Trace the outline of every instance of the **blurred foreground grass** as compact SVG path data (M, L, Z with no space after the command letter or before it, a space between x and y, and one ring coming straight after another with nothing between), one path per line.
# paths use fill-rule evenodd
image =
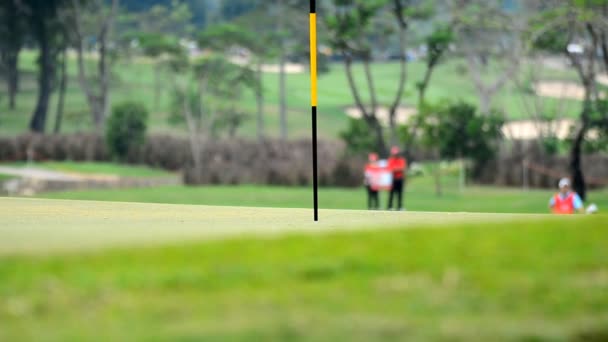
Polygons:
M128 248L91 252L0 257L0 340L12 341L71 340L219 341L256 340L370 341L374 340L527 341L606 340L608 335L608 232L605 216L558 219L548 217L545 221L520 219L515 223L446 223L443 228L339 232L317 235L293 235L271 238L247 238L149 248ZM448 222L450 215L438 213Z

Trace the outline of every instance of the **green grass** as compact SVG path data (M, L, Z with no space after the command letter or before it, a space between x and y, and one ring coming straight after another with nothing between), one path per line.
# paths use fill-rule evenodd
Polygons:
M152 132L163 132L176 133L182 130L167 123L170 99L170 83L168 78L163 80L164 90L159 99L159 107L155 108L153 65L135 58L131 61L121 60L115 67L114 72L116 79L112 87L112 99L114 103L134 99L145 104L151 112L150 126ZM347 121L343 109L353 103L342 65L334 64L329 73L319 76L319 134L324 137L336 138L338 133L346 127ZM36 79L36 54L31 51L23 51L21 65L23 76L21 84L22 90L18 98L18 108L13 111L7 110L5 89L0 87L0 111L0 135L15 135L27 130L27 124L36 101L37 90ZM452 60L439 66L434 75L434 79L428 91L428 99L434 101L442 99L463 100L477 103L476 93L466 73L463 73L463 62L459 60ZM308 137L310 121L309 104L309 77L307 73L288 75L287 89L289 113L289 132L292 137ZM90 129L91 125L85 98L77 82L77 72L75 62L69 65L70 85L66 100L66 115L64 127L66 132L80 131ZM386 104L392 102L397 83L398 63L377 63L372 67L379 101ZM266 74L264 78L267 133L277 137L279 130L278 105L278 74ZM508 85L497 97L494 105L506 111L511 118L522 118L527 115L522 102L522 96L530 101L530 96L519 92L513 85ZM411 106L416 104L416 93L415 84L422 79L425 65L421 62L411 62L408 68L408 78L403 105ZM247 137L255 137L255 103L253 94L247 94L241 104L252 113L251 118L241 128L240 134ZM575 74L569 71L543 70L543 79L575 79ZM364 78L361 65L355 65L355 81L364 89ZM52 102L48 126L49 130L54 122L55 95ZM574 116L578 111L577 101L567 101L568 108ZM557 101L547 100L548 105Z
M311 188L300 188L242 185L240 186L212 186L196 187L174 186L140 189L102 190L81 191L40 194L44 198L137 202L216 205L302 208L311 207ZM434 186L430 177L417 177L410 180L406 189L405 204L407 209L413 211L515 213L548 213L548 199L555 193L551 190L534 190L525 192L520 189L512 189L489 187L470 186L460 193L456 176L446 176L443 180L444 194L439 198L434 191ZM320 207L330 209L366 209L366 194L363 188L352 189L320 188ZM602 211L608 208L608 191L604 190L590 193L588 202L597 204ZM381 193L381 206L387 205L387 193Z
M0 340L38 341L43 340L248 341L252 340L363 341L409 340L418 341L540 341L605 340L608 335L608 263L606 217L551 218L491 215L471 218L464 224L459 215L395 213L325 212L332 222L346 226L365 219L368 230L348 232L303 223L310 218L307 211L264 209L199 208L193 207L98 203L0 199L0 232L10 239L29 234L35 243L56 233L76 235L83 248L91 241L140 230L142 238L162 231L183 234L181 226L201 220L200 230L258 224L275 230L304 225L327 231L323 234L291 234L267 238L255 237L203 242L186 235L168 245L140 248L133 245L93 251L79 250L47 254L48 244L38 244L34 251L0 257ZM383 230L381 221L390 217L402 220L401 229ZM132 229L122 229L115 224L129 217ZM158 219L184 215L185 224ZM34 214L35 220L18 220L21 214ZM0 250L12 245L0 240ZM22 213L14 212L13 207L21 207Z
M22 162L18 163L0 164L1 166L25 167L30 167L62 172L95 175L112 175L124 177L159 177L171 175L170 173L160 169L156 169L144 166L99 162L77 162L63 161L61 162L38 162L26 164Z
M0 174L0 183L2 183L15 178L13 177L15 176L8 175Z

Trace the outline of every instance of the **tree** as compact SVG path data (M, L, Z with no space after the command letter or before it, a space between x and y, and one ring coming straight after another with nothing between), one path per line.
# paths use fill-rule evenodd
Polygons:
M416 9L422 2L403 0L333 0L331 15L325 16L325 24L330 34L329 43L343 58L348 83L356 105L368 125L375 134L377 150L381 153L386 153L387 149L383 128L377 117L378 104L376 90L371 70L372 56L372 45L369 38L388 35L397 31L399 50L400 70L394 99L389 106L390 136L391 143L396 143L397 136L396 113L401 104L407 75L405 50L406 44L406 31L408 27L408 21L421 13ZM359 87L355 84L352 66L355 61L362 61L369 97L371 103L369 107L364 104ZM390 12L394 18L393 25L377 25L376 19L380 14Z
M120 0L112 0L108 9L104 0L70 0L73 22L71 23L76 43L79 82L85 94L96 130L101 133L107 117L110 101L110 57L109 53L110 45L110 38ZM97 49L97 72L92 76L88 74L85 64L85 43L90 36L94 38Z
M497 143L502 137L502 127L504 120L501 115L493 114L479 115L474 106L463 102L453 103L446 102L435 106L426 106L424 111L420 113L423 128L422 143L436 151L437 163L442 160L469 159L474 162L475 171L480 170L486 162L493 158L497 149ZM435 177L437 194L441 194L439 170L436 169Z
M522 37L526 29L527 17L522 13L509 12L501 3L482 0L454 0L452 4L454 26L457 33L457 42L461 52L465 57L467 63L468 71L478 95L480 113L490 114L493 99L496 95L518 71L523 57Z
M602 91L597 82L597 76L602 71L608 71L608 2L601 0L570 0L566 1L546 0L546 14L538 18L536 25L551 28L540 32L538 39L534 41L534 47L542 51L557 52L563 53L568 59L572 68L576 73L580 83L584 90L584 95L578 120L572 131L569 168L574 190L585 200L587 193L587 189L582 162L582 156L585 151L585 144L589 141L588 132L592 129L598 129L602 139L608 126L608 111ZM596 141L601 144L601 140Z
M236 130L244 117L244 110L237 105L245 89L255 87L255 78L251 69L230 62L221 54L212 54L191 63L184 57L171 63L174 88L174 94L172 106L172 122L185 122L188 130L189 138L194 166L199 169L202 165L202 153L204 146L204 139L217 138L222 130L227 129L230 136L234 136Z
M68 48L68 43L66 38L68 34L67 35L67 31L64 35L64 39L65 41L61 49L59 63L60 72L58 76L59 78L59 84L57 106L55 120L54 133L56 134L60 133L63 119L65 101L65 97L68 85L68 60L69 60L67 52Z
M308 26L308 17L300 15L309 8L309 0L255 0L257 10L248 14L251 17L256 17L259 22L257 26L258 32L265 31L264 37L273 39L273 45L277 46L276 53L273 51L272 55L277 57L279 69L278 75L279 91L279 119L280 137L287 140L288 134L288 121L287 80L286 65L288 61L293 55L300 45L308 45L308 31L301 28ZM268 15L272 16L273 20L267 20Z
M263 29L259 29L252 32L236 24L223 24L208 28L200 38L199 43L203 46L211 48L221 53L226 54L227 58L231 58L230 54L233 49L246 49L248 56L246 63L248 67L254 69L255 75L255 85L254 89L257 107L257 135L259 140L263 139L265 135L264 128L264 102L263 71L262 69L264 61L274 55L275 50L271 47L276 41L276 37L270 34L266 34ZM237 24L247 23L254 17L242 18Z
M143 54L153 60L154 64L154 107L159 108L162 94L161 78L164 69L163 66L166 61L177 54L185 53L180 43L180 39L186 39L192 36L194 29L192 22L193 14L187 2L172 0L168 7L161 4L154 5L147 11L137 14L135 19L138 31L129 35L138 42L138 47Z
M430 83L433 73L442 60L446 53L449 49L450 45L454 40L454 33L449 25L436 27L434 30L425 40L425 44L427 49L425 74L422 80L417 83L418 95L418 107L423 106L426 101L426 91Z
M167 34L157 33L141 32L138 36L139 47L145 56L152 58L154 62L154 106L157 110L160 104L161 92L161 75L163 68L163 61L164 61L173 56L184 52L177 38Z
M449 25L435 27L430 35L426 37L425 42L427 50L426 61L426 69L422 80L417 83L418 97L418 112L422 113L427 110L426 99L426 91L430 83L433 73L444 57L454 39L453 31ZM409 126L405 126L401 128L401 140L405 150L408 154L414 142L422 123L420 120L425 115L418 115L410 119Z
M593 126L604 126L608 120L608 112L597 85L597 77L600 68L599 64L603 64L604 70L608 70L608 57L606 53L608 45L607 23L608 19L608 5L605 1L592 0L588 1L571 1L568 5L566 16L568 20L567 30L568 44L564 46L564 50L577 74L584 89L584 97L579 122L576 127L570 154L570 171L574 189L584 201L586 197L586 184L583 171L582 162L583 147L587 133ZM579 53L572 48L572 44L578 44L583 47L583 52ZM599 61L597 51L603 51L603 58Z
M51 96L53 83L55 72L56 60L60 44L63 24L58 19L58 10L65 4L65 0L23 0L22 2L27 8L29 14L28 19L31 34L38 46L39 51L38 66L39 64L38 87L38 96L36 106L29 125L31 131L36 132L44 132L47 118L49 102Z
M23 19L25 17L24 8L17 0L5 0L0 5L0 70L5 70L9 100L9 109L15 109L16 105L16 96L19 90L19 72L18 68L19 60L19 55L24 43L26 32L26 25Z

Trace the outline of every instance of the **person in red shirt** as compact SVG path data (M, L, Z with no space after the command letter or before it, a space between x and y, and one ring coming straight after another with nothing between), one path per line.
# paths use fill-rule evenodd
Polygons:
M400 151L398 147L394 146L391 149L391 155L388 161L388 167L392 172L393 179L392 182L392 186L389 195L388 206L387 210L392 210L393 206L393 200L394 196L397 197L397 210L404 210L402 203L404 183L405 179L405 172L407 168L407 162L405 158L400 155Z
M377 162L378 160L378 155L375 153L370 153L368 157L368 162L365 167L365 184L367 192L367 201L369 210L375 209L375 210L379 209L379 197L378 193L379 189L373 180L374 173L378 168Z
M564 215L573 214L576 212L585 213L585 209L582 201L580 197L576 192L572 192L571 189L570 181L568 178L564 178L559 181L559 192L553 196L550 200L549 206L554 214L559 214Z

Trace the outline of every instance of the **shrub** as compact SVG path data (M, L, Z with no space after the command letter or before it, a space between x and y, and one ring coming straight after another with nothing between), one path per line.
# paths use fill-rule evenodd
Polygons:
M135 147L143 145L146 132L148 115L147 111L142 104L130 102L125 102L114 107L112 114L107 123L106 137L106 141L111 155L120 160L125 160L129 153L129 151Z
M424 113L423 138L425 145L438 149L441 158L450 159L467 158L474 162L476 169L482 167L484 163L493 159L497 151L502 135L501 129L504 122L503 117L496 113L485 115L478 114L474 106L464 102L453 103L447 102L430 109Z
M376 150L376 143L374 135L369 126L364 120L351 118L349 121L349 125L347 129L339 134L341 138L345 143L348 152L352 154L363 154L363 155Z

